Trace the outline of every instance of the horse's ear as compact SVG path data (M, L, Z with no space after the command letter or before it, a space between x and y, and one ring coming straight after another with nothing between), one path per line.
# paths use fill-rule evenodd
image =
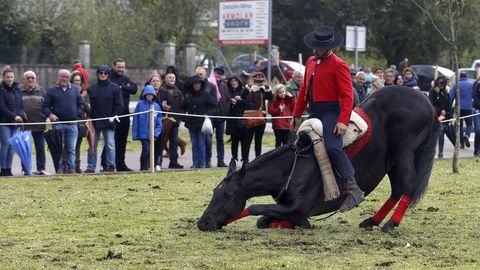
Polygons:
M235 171L236 167L236 161L233 157L230 162L228 167L227 176L234 171Z

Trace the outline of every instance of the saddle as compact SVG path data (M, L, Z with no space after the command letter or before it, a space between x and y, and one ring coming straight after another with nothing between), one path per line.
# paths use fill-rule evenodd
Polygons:
M302 133L308 135L313 145L315 156L321 172L324 186L324 191L325 201L333 200L339 197L340 193L331 164L331 163L326 150L323 139L323 124L319 119L313 118L303 122L297 132L299 139ZM344 148L359 140L363 135L367 133L368 125L364 119L354 111L352 111L349 124L346 132L342 137Z
M350 145L361 138L367 132L368 128L368 124L359 114L354 111L352 111L346 133L342 136L343 146L344 148ZM323 125L321 121L317 118L313 118L304 121L298 130L297 134L304 132L314 132L323 138Z

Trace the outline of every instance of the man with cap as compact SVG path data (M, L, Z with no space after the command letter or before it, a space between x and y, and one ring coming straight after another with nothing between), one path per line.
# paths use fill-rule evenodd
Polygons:
M91 108L90 117L93 119L117 116L122 114L124 107L122 96L118 85L110 81L109 78L110 68L106 65L101 65L97 70L97 83L90 86L88 92L90 98ZM107 172L114 172L116 167L115 148L115 133L117 122L108 120L102 120L100 121L93 121L93 125L95 130L95 135L93 149L89 149L87 161L88 163L86 173L94 173L97 162L97 147L100 135L103 134L107 167Z
M343 148L342 135L346 134L346 129L349 122L354 100L352 90L352 82L348 65L331 51L343 42L343 37L328 26L322 26L304 36L304 44L313 50L313 55L307 60L304 81L300 89L293 113L292 130L296 132L301 117L308 103L310 111L310 118L319 118L323 124L325 147L332 163L343 182L342 194L344 198L343 204L339 207L342 213L355 207L364 200L364 193L358 186L355 179L355 171Z
M214 74L216 82L220 95L217 95L215 100L217 101L218 109L216 116L225 116L229 114L230 105L229 100L230 99L229 92L226 82L225 76L225 71L223 67L216 67L214 70ZM217 167L227 167L224 161L224 143L225 123L225 119L213 118L212 121L213 127L215 131L216 142L217 152ZM207 152L206 157L207 163L210 163L211 155L211 141L210 143L210 148ZM213 138L210 136L210 140Z

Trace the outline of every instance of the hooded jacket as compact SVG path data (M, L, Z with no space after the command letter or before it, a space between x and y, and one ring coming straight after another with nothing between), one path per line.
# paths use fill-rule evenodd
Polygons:
M88 90L88 93L90 100L91 109L90 116L93 119L97 118L112 117L116 115L121 115L124 109L123 106L122 95L118 86L110 81L109 78L105 80L98 80L97 84L92 84ZM102 120L100 121L93 121L93 125L95 129L99 130L106 129L115 129L116 125L116 122L111 122L108 120ZM97 73L102 70L100 66Z
M0 85L0 123L11 123L15 122L16 116L20 116L25 121L27 120L25 114L22 100L18 83L14 82L11 87L6 85L4 81Z
M142 94L142 100L139 101L135 109L135 113L142 112L148 112L150 109L150 105L153 104L155 112L154 115L154 137L157 138L160 136L162 129L162 115L160 105L154 101L157 96L153 87L147 84ZM132 130L133 140L146 140L150 139L149 131L150 129L150 113L145 113L141 114L137 114L133 116ZM146 94L150 94L154 96L154 99L151 101L146 100Z
M227 85L229 93L229 99L227 100L227 104L229 107L229 111L228 116L239 117L243 116L245 109L245 105L246 105L244 100L237 100L234 105L230 98L235 98L235 96L241 97L242 93L243 93L244 89L241 79L237 76L231 76L227 81ZM226 126L225 133L228 135L237 135L244 131L243 125L240 125L240 119L226 119ZM235 78L239 83L238 87L235 90L232 86L231 83Z
M215 101L211 95L205 91L205 81L198 76L194 76L187 81L185 85L186 96L185 97L185 110L188 114L199 115L214 115L217 109L217 105ZM190 117L186 116L184 122L185 120L185 125L188 129L193 130L200 129L203 124L204 118L200 117ZM196 82L201 82L201 89L197 91L194 91L193 86Z

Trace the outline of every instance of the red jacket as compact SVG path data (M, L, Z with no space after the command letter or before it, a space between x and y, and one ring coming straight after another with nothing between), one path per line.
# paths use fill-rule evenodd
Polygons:
M72 70L75 71L79 71L81 73L84 80L84 86L86 90L88 87L88 80L89 82L88 74L84 68L83 68L81 64L76 64L73 68Z
M306 65L304 81L300 89L298 97L293 114L296 117L300 117L305 109L308 102L307 97L308 90L311 82L312 72L315 72L313 88L313 102L330 101L336 101L340 102L340 113L338 121L347 125L348 125L353 105L353 91L350 70L347 64L332 52L326 59L322 59L318 65L313 55L307 60Z
M282 116L291 116L295 106L295 101L294 97L286 96L285 98L281 98L277 97L270 103L268 109L268 113L275 117ZM289 130L291 122L291 117L290 118L272 119L272 128L274 129ZM283 112L280 111L279 104L285 104L285 108L284 108Z

